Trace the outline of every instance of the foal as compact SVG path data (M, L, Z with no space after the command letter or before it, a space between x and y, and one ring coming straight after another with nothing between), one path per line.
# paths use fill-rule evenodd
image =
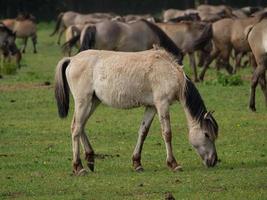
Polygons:
M73 96L75 105L73 118L71 127L72 135L73 157L73 171L75 175L81 175L85 173L80 157L80 138L84 147L86 160L89 168L94 171L94 151L85 133L84 127L87 121L101 102L107 105L115 108L126 109L143 106L145 107L145 113L139 129L137 143L132 156L134 169L138 171L144 170L141 164L141 151L150 126L156 113L158 114L167 155L166 161L169 168L174 171L180 170L181 166L177 162L173 154L172 145L172 135L170 121L169 109L170 105L176 101L180 101L186 114L189 130L189 140L203 160L206 166L211 167L215 166L217 162L217 156L215 142L218 132L218 126L211 113L207 111L203 101L198 91L191 80L186 77L181 67L170 54L162 50L150 50L138 52L123 52L92 50L86 50L70 58L64 58L57 64L55 79L55 95L57 102L59 115L62 119L67 116L69 107L69 89Z

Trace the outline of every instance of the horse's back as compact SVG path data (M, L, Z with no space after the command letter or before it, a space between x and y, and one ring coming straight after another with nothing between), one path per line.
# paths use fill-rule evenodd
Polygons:
M173 61L170 57L166 56L166 52L152 50L134 53L130 52L117 52L107 51L87 50L79 54L71 59L69 74L68 76L71 82L70 87L76 90L82 91L82 93L76 92L74 90L74 94L84 94L93 93L106 105L117 108L128 108L137 107L141 105L154 105L157 99L165 99L171 102L177 99L179 87L184 82L184 75L182 70ZM79 82L79 86L75 85Z
M15 23L15 19L5 19L1 21L3 22L2 23L11 30L13 30Z
M261 56L265 55L266 57L267 49L267 19L263 19L263 20L254 26L250 32L248 36L248 41L249 43L256 60L257 60L257 64L261 58Z
M13 31L16 32L17 37L27 37L32 35L36 33L37 30L36 25L33 21L29 20L24 20L22 21L16 21L14 27Z
M144 22L140 21L134 22L129 24L121 22L106 20L97 24L96 25L96 41L95 48L98 49L114 50L121 51L131 52L132 51L140 51L150 49L154 43L157 43L158 38L154 33Z

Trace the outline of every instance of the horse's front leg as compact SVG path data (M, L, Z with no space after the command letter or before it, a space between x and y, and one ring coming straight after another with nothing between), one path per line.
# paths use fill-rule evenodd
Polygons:
M162 135L165 143L167 157L166 160L167 166L173 171L181 171L182 169L182 168L177 162L173 154L172 145L172 135L170 121L169 108L169 104L167 103L163 103L157 106L157 110L161 126L162 131Z
M141 164L141 153L143 145L154 117L156 113L156 111L155 107L146 107L145 113L138 132L138 138L136 146L134 150L132 158L133 162L133 166L135 170L139 172L144 170Z

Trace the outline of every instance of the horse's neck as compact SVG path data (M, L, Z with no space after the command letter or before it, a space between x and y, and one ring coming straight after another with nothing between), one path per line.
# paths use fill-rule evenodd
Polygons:
M184 109L186 117L189 130L198 125L199 122L192 116L188 109L185 105L184 103Z

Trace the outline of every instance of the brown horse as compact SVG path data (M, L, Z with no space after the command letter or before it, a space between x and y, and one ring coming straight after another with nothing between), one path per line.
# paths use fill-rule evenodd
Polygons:
M182 63L183 55L181 51L169 37L156 25L145 20L142 20L131 23L126 23L115 21L106 20L92 26L92 25L85 26L80 35L75 37L70 41L64 44L63 47L66 50L71 47L75 45L78 40L80 40L81 47L79 51L83 51L88 49L109 50L118 51L133 52L147 50L153 48L153 45L156 44L161 46L167 50L170 48L169 44L172 44L171 48L175 49L177 58L181 64Z
M212 34L212 30L211 25L204 22L183 21L185 22L175 23L157 23L157 24L174 42L177 46L179 48L182 50L183 54L188 54L189 56L190 65L193 71L194 75L194 81L197 82L198 80L197 71L194 52L198 50L206 51L206 50L210 48L211 44Z
M28 38L30 37L32 41L34 50L32 51L35 53L37 53L36 47L37 39L37 30L35 18L31 15L28 18L28 15L26 16L19 15L18 18L14 19L7 19L2 21L7 27L15 33L17 38L20 38L24 40L24 44L22 49L22 53L25 53L25 51L27 44Z
M263 19L262 21L257 24L256 23L253 27L252 25L251 28L247 35L248 42L255 58L257 65L255 69L254 70L251 82L251 91L250 98L249 107L252 111L256 111L255 102L255 91L258 83L260 83L261 88L265 98L265 103L267 107L267 92L266 81L267 59L267 19Z
M223 18L230 18L234 17L233 13L232 12L232 8L228 6L224 5L218 5L216 6L212 5L208 5L204 4L206 5L199 5L197 8L198 13L202 21L210 22L214 22Z
M56 24L55 28L53 32L50 36L52 36L57 33L59 32L58 40L57 43L60 44L60 40L63 33L69 26L74 25L90 23L94 24L99 22L105 19L110 19L115 16L114 15L109 13L97 13L85 14L81 14L76 12L70 11L66 11L68 12L61 13L58 15Z
M102 103L111 107L122 109L128 109L142 106L146 107L144 116L139 129L137 143L132 156L134 169L137 171L142 171L141 156L142 148L151 124L156 113L158 114L167 155L166 160L167 166L173 171L181 170L181 167L175 159L172 147L172 134L171 130L169 108L172 103L180 101L184 109L187 118L189 130L189 140L200 156L206 166L211 167L215 166L217 162L217 154L215 144L215 140L218 134L218 125L210 112L207 112L205 105L198 91L192 82L185 75L180 65L176 63L174 57L165 51L161 50L151 50L139 52L122 52L91 50L87 50L82 52L71 58L64 58L57 64L55 79L55 95L57 102L59 115L62 119L67 116L69 107L69 90L71 91L74 101L74 114L71 127L73 152L73 173L76 175L82 175L87 172L83 167L80 157L80 141L83 145L87 164L90 170L94 171L94 151L87 137L84 129L87 121L94 112L99 104Z
M236 53L241 55L245 53L251 51L245 35L244 30L250 25L255 24L265 17L266 13L265 14L247 18L245 19L232 19L228 18L220 20L212 24L213 36L213 48L210 57L206 61L203 69L200 75L200 80L203 80L206 71L209 65L214 59L218 57L220 61L220 65L226 68L230 74L236 71L229 62L229 58L233 49L237 52Z

